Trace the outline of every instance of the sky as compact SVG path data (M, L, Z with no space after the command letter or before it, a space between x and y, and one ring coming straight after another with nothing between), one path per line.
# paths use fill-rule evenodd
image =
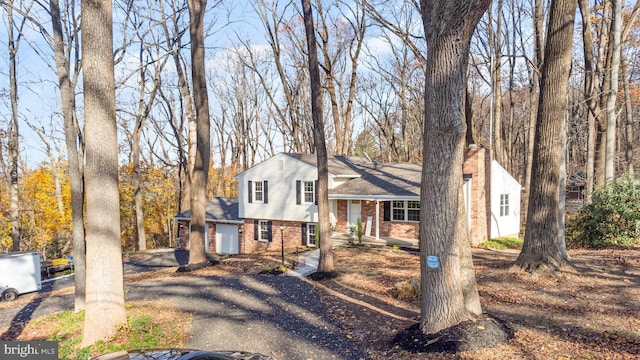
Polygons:
M44 161L48 161L42 141L29 126L35 126L53 140L50 144L55 157L65 157L64 138L62 131L62 120L59 113L60 101L51 48L43 36L39 28L28 22L24 26L24 35L20 38L17 60L18 91L20 120L19 131L21 135L21 159L30 169ZM220 59L217 54L237 43L238 36L249 39L253 47L258 49L267 45L260 22L256 19L251 0L223 1L219 7L209 12L207 23L211 25L209 37L207 39L207 62L210 67L219 66ZM2 9L2 23L0 27L0 89L0 129L5 129L11 118L11 109L8 95L9 83L9 69L7 21L7 12ZM44 29L49 32L51 28L48 15L36 4L31 11L31 16L42 20ZM374 37L367 40L371 48L381 52L385 52L385 45ZM134 55L130 58L125 57L124 64L137 62ZM114 41L119 42L117 27L114 31ZM78 106L82 106L82 98L77 96ZM21 21L23 16L15 15L16 21ZM123 73L122 69L116 71L116 77ZM213 14L216 14L216 21L211 21ZM117 20L117 11L113 18ZM136 81L134 77L128 81ZM23 0L25 3L32 0Z

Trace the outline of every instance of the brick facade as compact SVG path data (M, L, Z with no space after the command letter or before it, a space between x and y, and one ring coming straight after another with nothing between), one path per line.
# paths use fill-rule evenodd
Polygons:
M469 232L471 244L476 245L489 239L491 224L491 167L492 159L490 150L476 145L471 145L465 150L463 172L466 176L470 176L470 196ZM287 249L305 246L302 239L302 223L276 220L272 220L271 225L272 230L271 241L264 241L254 240L254 219L245 219L244 224L239 224L238 247L240 253L248 253L266 251L277 251L281 249L284 236L284 245ZM361 200L361 219L363 227L363 232L366 231L366 222L368 217L372 217L371 236L375 236L376 223L379 223L379 235L383 237L389 237L409 239L417 239L419 235L419 222L384 221L384 202L379 201L379 214L376 219L376 201ZM336 200L336 214L337 221L335 230L339 233L349 233L348 222L348 204L350 200ZM180 219L178 233L178 247L189 249L189 222ZM209 223L208 231L209 247L208 252L216 252L216 223Z
M243 229L240 234L239 243L239 249L240 253L249 253L267 251L276 251L281 249L282 245L282 240L284 237L284 245L285 249L289 249L303 247L302 238L302 223L285 221L272 221L271 226L271 241L265 241L255 240L254 231L255 226L253 219L247 219L243 225L240 225ZM281 224L283 227L281 232Z
M470 222L469 226L470 232L470 240L472 245L477 245L480 243L488 240L491 227L491 220L490 216L491 208L491 154L490 150L480 146L472 145L465 150L465 159L463 169L464 175L471 175L470 213L469 216Z

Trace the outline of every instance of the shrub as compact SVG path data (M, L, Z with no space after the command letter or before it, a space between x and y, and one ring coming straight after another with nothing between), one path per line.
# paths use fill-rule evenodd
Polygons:
M638 244L640 237L640 179L628 174L616 180L595 189L592 195L592 203L582 208L576 216L569 219L567 226L567 245L574 246L596 248L614 245L623 245Z
M396 283L392 291L393 296L398 299L406 301L415 300L419 299L421 292L420 279L414 279L405 280Z

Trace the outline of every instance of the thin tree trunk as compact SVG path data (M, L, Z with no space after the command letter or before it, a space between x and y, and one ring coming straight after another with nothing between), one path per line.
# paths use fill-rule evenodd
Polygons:
M470 41L479 19L489 6L490 2L485 0L477 1L421 0L422 18L428 46L426 61L424 146L420 205L421 305L420 327L424 333L434 333L462 322L481 312L475 276L473 272L470 245L464 212L462 190L462 168L466 129L463 111L467 76Z
M558 235L558 219L560 180L560 163L563 125L566 114L569 76L571 68L572 48L572 40L577 0L558 0L551 3L546 41L536 128L531 178L531 189L527 215L527 229L522 250L515 264L525 271L554 270L562 266L564 261L559 248Z
M634 121L633 114L633 110L631 98L631 90L629 81L628 62L624 51L622 51L621 58L622 62L623 82L625 98L625 150L626 172L630 174L634 174L634 166L633 162L634 158L633 129Z
M531 184L531 176L533 157L536 120L538 108L539 92L539 73L543 59L544 40L543 29L543 21L544 17L542 4L543 0L535 0L533 21L534 25L534 62L534 69L532 69L531 81L529 95L529 102L530 108L527 132L527 149L526 158L525 181L521 208L523 223L526 223Z
M12 251L21 251L21 233L19 203L18 165L19 155L19 128L18 95L16 65L16 58L20 40L20 36L16 39L14 33L13 4L12 1L7 5L8 23L7 27L8 37L9 69L11 115L11 119L8 129L8 150L10 163L9 167L10 185L9 189L10 209L9 213L11 222Z
M86 213L87 221L86 256L87 264L85 318L82 345L84 347L114 334L118 326L125 322L122 252L120 241L120 221L117 130L115 104L115 90L113 46L112 5L110 0L93 1L83 0L81 15L83 67L85 130L86 138Z
M193 169L193 177L191 193L191 229L189 238L190 246L189 264L200 264L206 262L205 236L206 224L205 213L206 195L210 157L210 125L205 63L204 28L204 18L207 0L187 0L190 17L190 29L193 89L196 114L197 149Z
M74 86L71 80L70 67L70 59L65 56L65 49L62 22L58 0L50 0L50 12L52 21L54 57L61 97L61 109L64 125L65 142L66 146L71 192L71 204L74 274L75 286L74 309L77 313L84 308L86 289L85 279L86 275L84 213L83 171L81 162L83 152L80 133L76 122L75 111L76 106L74 92ZM78 71L79 64L75 65Z
M618 84L621 47L622 8L622 4L623 0L612 0L614 5L613 8L612 40L611 48L610 77L609 79L610 87L609 93L607 97L606 108L607 119L606 136L605 171L605 181L610 181L614 179L615 175L616 143L617 116L616 109L616 105L618 90Z
M302 0L302 5L304 18L304 22L308 51L308 61L311 89L311 96L312 114L314 127L313 132L317 159L318 177L318 211L320 247L320 252L318 270L322 272L328 272L332 271L334 267L332 249L332 243L329 213L328 188L328 164L325 135L324 136L325 128L323 114L321 81L318 61L317 46L315 35L315 28L313 20L313 14L310 0Z

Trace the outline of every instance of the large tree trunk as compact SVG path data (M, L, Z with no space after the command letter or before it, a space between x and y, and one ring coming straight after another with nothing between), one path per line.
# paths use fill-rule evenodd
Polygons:
M318 178L318 211L320 247L320 252L318 270L322 272L327 272L332 271L334 267L332 249L332 243L329 213L328 188L328 171L326 142L324 133L325 129L323 116L322 95L321 91L322 87L320 75L315 34L315 28L313 20L313 15L310 0L302 0L305 30L308 50L308 60L311 89L311 95L312 115L314 127L313 131L317 158Z
M462 168L466 129L464 118L464 99L467 80L467 70L470 41L477 23L490 4L488 0L465 1L421 0L422 16L428 47L426 65L425 114L420 227L421 277L421 329L427 333L434 333L469 319L475 314L480 314L481 310L475 278L472 268L471 252L463 206L462 185ZM434 268L433 262L427 263L427 256L439 258L438 266Z
M82 346L88 346L98 340L111 336L115 331L117 326L125 322L122 255L120 241L120 220L118 166L118 149L115 104L115 91L113 47L112 4L110 0L92 1L83 0L81 15L83 67L85 130L86 138L86 214L87 218L86 247L87 273L84 329Z
M191 229L189 238L190 246L189 264L198 264L206 262L205 236L206 224L205 213L206 193L210 156L210 128L209 109L206 78L204 38L204 16L206 8L206 0L187 0L190 16L190 29L193 91L196 114L197 149L193 169L193 176L190 207L191 213Z
M571 67L572 41L576 4L576 0L558 0L552 2L547 33L543 68L534 146L534 156L532 166L531 190L527 215L527 229L522 250L515 264L525 270L549 269L554 270L560 267L564 261L558 242L558 217L560 182L560 162L563 125L567 109L568 80Z

